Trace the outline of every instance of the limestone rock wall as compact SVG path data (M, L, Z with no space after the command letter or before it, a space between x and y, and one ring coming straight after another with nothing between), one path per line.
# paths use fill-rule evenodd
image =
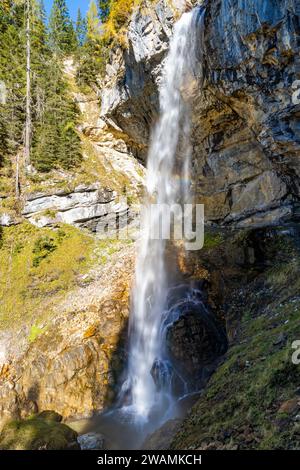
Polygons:
M101 188L99 184L83 185L77 187L73 192L67 193L63 191L59 191L53 194L42 194L44 193L30 194L28 197L23 210L23 214L30 222L39 227L50 226L56 223L65 223L81 227L87 227L96 232L98 224L104 224L108 222L111 217L121 217L127 215L129 208L126 202L118 201L118 194L114 191L105 188Z
M142 3L142 7L135 10L128 28L128 49L124 50L117 48L111 55L111 60L107 67L107 73L102 90L102 100L101 116L110 125L121 129L140 145L137 156L145 159L149 138L149 130L158 111L158 88L161 75L162 63L168 48L169 38L172 33L172 26L174 22L174 11L166 0L160 0L154 3L147 0Z
M299 123L300 109L297 98L297 82L300 76L299 41L300 5L296 0L208 0L198 2L206 7L203 52L204 81L193 96L193 181L198 200L205 204L207 221L219 224L234 224L240 226L269 224L290 216L293 212L299 197L299 175L300 137ZM146 157L150 126L154 124L158 108L158 93L163 61L168 48L168 43L174 21L191 2L184 2L181 9L172 8L167 0L160 0L153 5L145 0L140 9L134 12L128 31L128 51L116 50L112 55L102 93L102 116L109 125L119 127L141 146L137 154L142 159Z

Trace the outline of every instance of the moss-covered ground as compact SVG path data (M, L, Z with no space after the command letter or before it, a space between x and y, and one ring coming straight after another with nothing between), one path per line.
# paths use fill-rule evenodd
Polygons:
M248 266L249 278L241 277L240 286L235 288L228 305L227 316L231 337L231 345L223 362L212 378L203 396L195 406L172 444L172 448L245 449L300 449L300 366L292 363L293 342L300 339L300 280L299 276L300 258L297 244L292 237L280 235L267 240L266 250L256 272L253 266ZM240 235L239 244L244 239Z

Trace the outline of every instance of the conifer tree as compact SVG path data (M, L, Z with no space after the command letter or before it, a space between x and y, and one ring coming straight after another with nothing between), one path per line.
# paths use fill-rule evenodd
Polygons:
M24 14L24 4L20 3L14 4L10 1L5 1L0 3L0 37L1 41L0 56L0 80L6 88L6 97L5 104L0 104L0 117L2 132L6 137L4 142L1 138L0 145L1 160L3 161L6 155L14 154L22 143L25 118L25 110L24 105L26 86L25 47Z
M47 45L47 33L44 18L43 4L41 2L35 16L35 27L33 31L36 47L40 54L40 62L37 56L37 65L44 67L36 77L35 101L36 123L33 135L33 163L37 170L45 172L58 167L67 169L77 165L81 160L80 140L76 130L76 125L78 110L73 102L71 97L68 93L66 82L64 81L60 54L73 51L76 40L75 33L67 11L65 1L59 0L57 6L62 14L57 16L63 19L60 38L65 42L58 44L51 53ZM52 11L56 9L54 4Z
M87 36L89 40L94 41L98 41L101 36L101 22L99 18L98 10L96 2L93 0L91 0L88 12L87 13Z
M48 42L47 34L46 17L46 13L44 4L43 0L33 0L32 11L32 48L33 56L36 51L40 54L49 54L49 50L47 42Z
M26 0L26 14L25 12L26 20L26 105L25 130L24 149L24 153L25 163L27 170L30 170L31 164L31 147L32 125L32 111L31 107L32 101L31 69L31 25L32 21L31 6L31 0ZM19 188L19 175L17 170L16 180L16 187ZM19 166L17 161L17 169Z
M110 11L111 0L98 0L98 6L99 16L103 24L107 19Z
M79 163L81 159L80 140L76 131L76 126L78 111L69 93L63 76L61 55L49 48L49 40L42 0L30 0L30 29L31 61L30 73L31 85L31 152L32 162L36 169L43 171L48 171L54 168L70 168ZM15 1L3 0L0 4L0 81L6 92L6 100L0 100L0 165L10 165L11 157L15 158L23 148L26 117L26 20L24 5L24 0Z
M76 36L73 25L72 20L71 22L69 11L67 7L66 0L54 0L50 16L49 26L50 28L50 40L51 46L55 53L64 54L73 52L76 47Z
M76 123L78 114L78 110L69 95L65 81L64 81L60 63L54 55L50 61L46 70L44 89L45 95L45 100L43 114L37 124L34 136L33 149L33 161L35 166L39 171L46 172L54 168L60 168L68 169L77 165L81 160L80 140L76 130Z
M77 76L78 85L84 85L93 86L97 80L97 76L103 72L106 60L106 56L108 52L103 41L103 26L100 19L97 5L95 1L91 0L87 16L87 30L86 41L80 55Z
M80 9L78 9L77 19L76 24L76 29L77 43L79 47L82 47L84 44L86 40L87 30L87 25L86 18L83 17Z

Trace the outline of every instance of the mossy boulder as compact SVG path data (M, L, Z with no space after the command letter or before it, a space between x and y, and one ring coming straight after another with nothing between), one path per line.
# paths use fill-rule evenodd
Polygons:
M37 416L37 418L41 419L48 422L54 422L59 423L62 421L63 417L58 413L54 411L50 410L40 412Z
M52 411L46 411L27 419L23 420L14 420L9 422L4 426L0 435L0 450L58 450L79 449L77 438L77 433L66 425L61 423L62 418L59 414Z

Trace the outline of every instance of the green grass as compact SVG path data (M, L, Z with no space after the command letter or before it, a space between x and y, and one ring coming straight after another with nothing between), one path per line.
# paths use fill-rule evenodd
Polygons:
M54 231L48 228L39 229L26 222L15 227L3 228L0 234L0 329L11 328L17 328L21 325L27 325L30 330L29 341L34 341L43 328L45 323L50 318L54 308L61 299L78 284L81 277L85 274L103 258L107 262L112 254L121 249L124 241L112 240L96 240L92 235L70 226L62 225Z

